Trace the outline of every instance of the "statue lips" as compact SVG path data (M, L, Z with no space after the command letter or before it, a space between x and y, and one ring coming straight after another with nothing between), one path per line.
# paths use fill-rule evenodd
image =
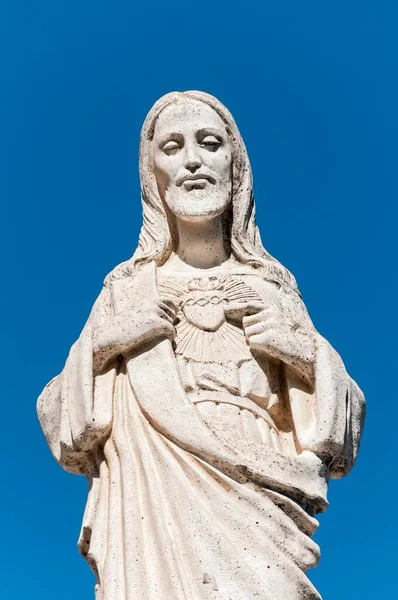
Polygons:
M176 186L181 187L185 182L196 181L207 181L214 185L216 183L216 179L210 175L209 174L201 173L194 173L196 174L191 174L180 177L176 182Z
M191 324L200 329L207 331L216 331L225 322L224 301L224 294L213 289L208 291L191 291L188 295L188 297L183 306L183 311L186 318Z

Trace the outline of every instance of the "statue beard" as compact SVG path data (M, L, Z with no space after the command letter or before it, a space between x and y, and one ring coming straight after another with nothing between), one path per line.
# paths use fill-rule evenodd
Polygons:
M201 189L197 188L187 191L183 186L179 187L174 185L167 188L165 192L165 203L174 216L183 220L195 222L201 220L214 218L223 214L230 205L232 193L232 187L230 182L227 184L207 184Z

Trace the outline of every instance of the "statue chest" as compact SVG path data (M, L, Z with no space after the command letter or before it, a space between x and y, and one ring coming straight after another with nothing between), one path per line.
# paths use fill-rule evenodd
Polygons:
M241 279L235 276L224 275L220 276L198 277L191 279L172 277L161 280L159 284L159 291L162 299L172 303L176 310L176 325L175 354L200 362L222 364L228 361L238 363L251 358L251 352L244 335L241 322L237 321L232 322L229 317L231 308L238 306L242 307L254 300L261 301L256 292Z

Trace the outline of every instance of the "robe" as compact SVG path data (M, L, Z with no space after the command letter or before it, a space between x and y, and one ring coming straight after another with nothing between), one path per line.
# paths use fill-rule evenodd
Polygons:
M160 338L114 361L103 372L96 372L93 363L94 328L105 326L133 295L158 297L157 267L150 262L134 277L115 281L104 287L78 340L72 348L62 373L47 385L38 401L38 412L41 425L54 457L69 472L86 475L89 483L89 492L78 547L96 575L96 600L313 600L321 598L304 573L319 561L319 548L311 538L318 525L314 515L327 509L327 486L330 477L339 478L350 472L356 457L364 418L364 398L358 387L347 374L340 357L317 331L313 388L308 387L288 366L281 365L283 388L294 429L295 451L287 453L246 439L237 439L235 445L214 432L186 393L171 341ZM283 310L299 322L310 322L297 291L290 289L281 289L279 296Z

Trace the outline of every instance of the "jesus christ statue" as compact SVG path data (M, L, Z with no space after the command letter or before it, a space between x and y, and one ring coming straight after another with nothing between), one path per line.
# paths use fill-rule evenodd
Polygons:
M96 575L96 600L315 600L321 598L305 575L307 570L317 565L320 550L311 538L318 525L315 515L326 510L328 478L341 478L349 472L356 458L364 417L364 398L336 352L314 328L291 273L264 249L255 223L252 173L244 144L230 112L211 95L193 91L168 94L155 103L142 128L140 153L143 223L137 248L132 258L117 266L109 275L77 342L73 345L63 371L46 386L38 401L39 419L53 455L65 470L88 477L89 491L78 547Z

